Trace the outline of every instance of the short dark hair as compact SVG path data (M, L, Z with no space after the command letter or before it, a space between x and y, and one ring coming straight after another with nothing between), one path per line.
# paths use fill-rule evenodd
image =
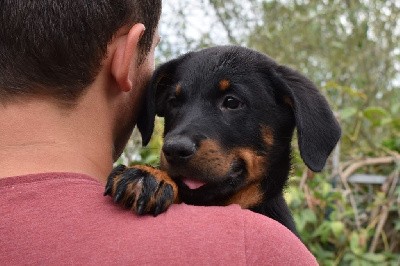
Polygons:
M119 28L125 25L132 25L136 23L143 23L146 28L139 45L142 61L146 56L151 48L154 33L157 27L161 12L161 0L92 0L88 1L72 0L0 0L0 104L8 101L19 95L30 95L41 94L50 96L67 103L74 103L78 97L84 93L84 89L92 82L100 69L102 60L106 56L107 46Z

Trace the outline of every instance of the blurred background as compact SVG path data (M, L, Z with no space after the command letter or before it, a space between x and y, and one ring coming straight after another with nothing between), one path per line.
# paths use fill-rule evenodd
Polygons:
M293 168L289 185L286 190L286 197L294 216L302 240L316 257L321 265L400 265L400 187L399 182L400 154L400 0L368 0L205 0L165 0L160 29L162 39L157 52L157 63L161 63L185 52L220 44L234 44L246 46L268 54L279 62L297 69L316 83L328 100L342 127L343 135L340 143L333 153L322 173L313 173L306 168L299 155L297 141L293 141ZM136 130L119 162L124 164L141 163L157 166L162 139L162 119L156 121L156 130L151 142L146 148L141 148L140 136Z

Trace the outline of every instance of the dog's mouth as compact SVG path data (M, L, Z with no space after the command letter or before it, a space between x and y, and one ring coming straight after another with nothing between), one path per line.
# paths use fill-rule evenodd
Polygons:
M208 172L197 171L192 169L191 170L185 169L180 169L183 171L178 171L173 174L172 175L176 181L179 181L187 186L188 188L193 190L198 189L206 185L208 186L217 185L221 183L231 183L232 185L236 184L238 179L243 179L245 174L246 170L245 162L240 159L236 159L232 164L229 171L220 175L214 175Z
M197 205L214 205L219 203L222 204L229 197L245 185L246 175L246 169L244 161L240 160L236 160L232 165L228 173L222 176L216 177L217 176L209 177L194 177L195 172L191 177L183 175L174 176L174 179L178 186L179 191L179 195L182 201L188 204Z

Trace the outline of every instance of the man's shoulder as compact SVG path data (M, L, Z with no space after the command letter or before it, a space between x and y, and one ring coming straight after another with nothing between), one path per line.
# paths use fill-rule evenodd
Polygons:
M161 262L165 265L174 264L179 260L183 263L205 262L213 264L229 263L242 264L265 262L267 258L272 263L287 261L288 251L297 263L300 258L311 263L313 257L297 238L288 230L273 220L234 205L223 207L210 207L190 206L183 204L173 205L165 212L156 217L148 216L139 217L127 210L113 203L112 198L102 196L103 186L88 176L64 173L48 174L7 179L0 182L2 213L3 218L0 227L6 249L5 256L2 261L16 262L20 259L38 262L57 263L67 260L75 264L118 263L154 263ZM22 259L18 254L27 254Z

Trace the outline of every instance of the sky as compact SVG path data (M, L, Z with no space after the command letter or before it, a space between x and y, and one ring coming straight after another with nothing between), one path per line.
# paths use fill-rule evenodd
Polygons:
M181 54L196 48L194 42L191 46L190 41L199 40L203 34L219 32L222 33L217 38L213 38L213 44L228 44L228 40L226 36L224 36L224 30L218 22L212 10L206 2L207 1L174 0L163 1L163 12L161 17L159 30L163 42L161 45L168 43L176 54ZM185 16L187 20L183 21L182 14L178 14L181 6ZM189 40L189 44L187 44L187 40ZM159 51L159 56L162 56Z

